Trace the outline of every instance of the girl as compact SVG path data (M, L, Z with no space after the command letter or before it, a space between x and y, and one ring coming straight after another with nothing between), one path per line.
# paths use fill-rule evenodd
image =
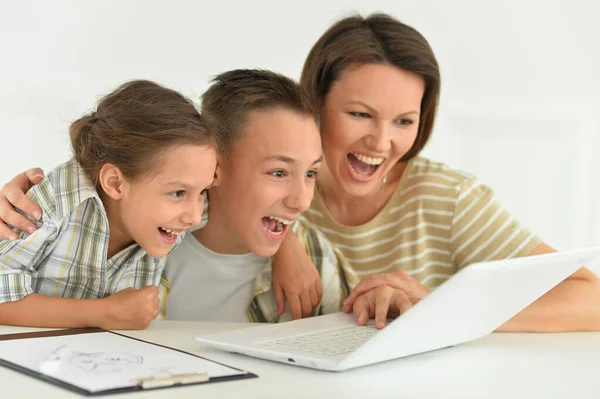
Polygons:
M216 165L216 150L193 104L178 93L148 81L132 81L121 86L100 101L97 110L74 122L69 129L74 158L51 171L43 182L33 188L29 195L43 211L43 219L32 234L20 232L19 240L0 240L0 324L43 327L99 327L107 329L130 329L145 328L158 314L158 286L167 254L176 243L181 232L201 221L205 191L212 183Z
M319 39L310 52L304 67L301 80L318 110L324 156L324 161L317 179L315 197L305 217L322 231L346 257L355 271L364 278L349 297L346 310L350 309L357 294L384 283L400 288L413 305L460 269L478 261L540 254L554 251L538 237L528 231L497 202L492 190L473 176L419 156L431 134L439 97L440 77L437 61L427 41L414 29L385 14L375 14L368 17L353 16L337 22ZM502 331L600 330L600 280L586 268L582 268L505 324ZM302 287L310 286L316 277L302 278L312 267L298 261L299 243L293 235L287 235L276 257L274 287L298 297ZM23 200L17 191L30 185L21 177L5 190L17 206ZM7 217L17 221L5 200L0 206ZM303 295L302 313L308 314L312 302ZM284 311L280 296L278 313Z

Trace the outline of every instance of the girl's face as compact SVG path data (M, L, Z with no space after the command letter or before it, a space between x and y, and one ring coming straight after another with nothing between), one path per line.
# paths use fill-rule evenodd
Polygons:
M342 191L348 195L360 197L380 190L382 179L412 147L417 135L420 119L420 106L425 87L423 79L415 74L386 64L365 64L345 70L338 80L334 82L322 105L320 116L320 123L326 169Z
M126 182L123 186L123 195L119 204L119 226L123 233L142 247L152 256L157 257L166 256L176 241L178 234L192 226L200 224L206 190L212 184L216 166L216 152L213 146L183 145L169 148L160 154L160 161L153 173L134 182Z
M316 174L321 162L322 154L319 132L314 119L290 110L278 109L251 113L242 127L244 136L234 143L232 153L220 163L222 176L218 180L218 184L210 192L211 205L208 223L218 223L226 227L228 253L245 253L250 252L266 257L274 255L293 221L310 206L313 197Z

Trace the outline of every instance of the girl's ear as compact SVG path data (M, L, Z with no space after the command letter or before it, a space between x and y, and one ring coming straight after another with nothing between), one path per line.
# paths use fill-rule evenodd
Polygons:
M102 189L109 197L115 200L119 200L123 197L124 189L125 184L127 183L125 179L123 174L119 168L112 164L108 163L103 165L100 171L99 176L99 182Z

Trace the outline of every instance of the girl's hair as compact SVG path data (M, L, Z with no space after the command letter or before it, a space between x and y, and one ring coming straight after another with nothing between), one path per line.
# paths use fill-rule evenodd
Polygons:
M127 178L134 179L145 175L152 171L160 160L161 153L168 147L176 145L205 145L212 144L212 138L207 131L194 104L177 92L147 80L135 80L123 84L100 100L95 111L82 117L70 125L70 137L75 159L81 166L92 184L99 190L99 172L104 164L110 163L118 167Z
M243 136L242 128L250 114L257 111L267 111L277 109L285 109L315 119L315 111L313 105L305 92L298 83L280 74L266 70L254 69L239 69L225 72L216 76L208 89L202 96L201 112L208 129L218 137L225 155L231 152L231 145Z
M343 19L336 23L323 34L310 51L303 68L300 83L306 90L315 106L322 106L325 98L334 83L347 68L371 63L393 65L403 70L412 72L422 77L425 83L425 90L421 104L420 124L414 145L400 161L405 161L415 156L423 149L429 138L432 130L440 93L440 76L438 64L434 54L426 39L417 31L386 14L373 14L367 17L354 16Z

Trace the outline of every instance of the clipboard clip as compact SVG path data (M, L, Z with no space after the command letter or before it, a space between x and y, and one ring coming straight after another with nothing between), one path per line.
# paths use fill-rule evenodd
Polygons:
M205 372L174 374L164 371L156 373L154 376L149 377L138 378L135 383L143 389L148 389L178 385L183 385L206 382L209 381L209 375Z

